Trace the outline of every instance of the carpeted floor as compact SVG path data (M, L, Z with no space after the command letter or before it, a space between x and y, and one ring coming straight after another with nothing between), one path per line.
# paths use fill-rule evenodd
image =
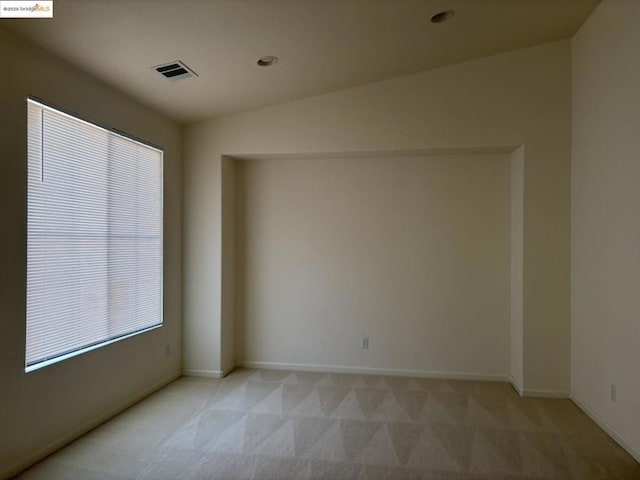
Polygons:
M335 479L438 479L565 479L580 480L603 479L640 480L640 466L569 400L520 398L509 384L501 383L240 369L222 380L188 378L184 377L17 477L21 479L111 479Z

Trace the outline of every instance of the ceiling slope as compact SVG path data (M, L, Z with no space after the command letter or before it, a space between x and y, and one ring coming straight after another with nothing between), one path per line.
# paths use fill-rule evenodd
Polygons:
M0 27L44 48L180 122L189 122L302 98L569 37L573 35L595 7L597 0L102 0L55 0L54 19L2 19ZM150 67L180 59L199 75L183 81L169 81ZM432 15L446 9L455 9L456 15L448 22L437 24L429 22ZM255 62L263 55L277 55L281 61L271 67L258 67Z

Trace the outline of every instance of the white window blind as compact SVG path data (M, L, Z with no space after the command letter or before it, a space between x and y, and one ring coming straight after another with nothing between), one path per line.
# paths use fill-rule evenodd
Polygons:
M26 365L28 371L162 324L163 274L163 172L162 151L74 117L30 99L28 103L28 179Z

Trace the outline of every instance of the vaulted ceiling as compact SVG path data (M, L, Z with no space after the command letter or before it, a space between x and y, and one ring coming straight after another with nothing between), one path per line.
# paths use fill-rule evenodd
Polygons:
M595 7L599 0L54 0L54 19L2 19L0 27L59 56L108 83L181 122L188 122L302 98L569 37L573 35ZM179 81L169 81L149 67L180 59L197 73L197 77ZM445 10L455 10L455 15L447 22L431 23L432 15ZM276 55L280 61L272 67L260 67L255 62L264 55Z

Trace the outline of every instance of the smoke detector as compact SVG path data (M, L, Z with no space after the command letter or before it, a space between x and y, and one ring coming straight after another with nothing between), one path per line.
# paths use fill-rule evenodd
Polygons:
M159 65L152 67L151 68L162 75L169 80L174 81L190 78L198 75L194 71L181 61L175 61Z
M266 56L264 56L258 59L257 64L258 66L265 67L274 65L279 61L278 57L270 55Z
M454 10L446 10L435 14L429 19L433 23L442 23L449 20L454 16L455 12Z

